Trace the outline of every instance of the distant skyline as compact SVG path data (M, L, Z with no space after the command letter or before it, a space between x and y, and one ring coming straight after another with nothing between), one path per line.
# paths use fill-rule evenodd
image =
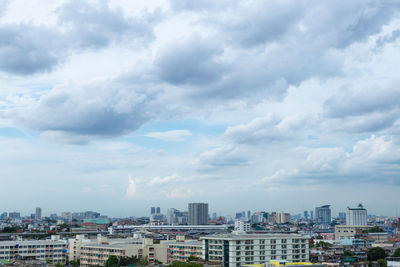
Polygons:
M398 72L400 59L400 3L389 0L320 1L314 0L251 1L169 0L132 1L102 0L12 0L0 0L0 210L27 212L41 206L44 214L65 211L95 210L110 216L146 215L150 206L184 209L189 202L209 202L210 212L231 214L243 210L281 210L293 213L329 204L333 214L362 202L369 214L399 216L398 197L400 189L400 93Z

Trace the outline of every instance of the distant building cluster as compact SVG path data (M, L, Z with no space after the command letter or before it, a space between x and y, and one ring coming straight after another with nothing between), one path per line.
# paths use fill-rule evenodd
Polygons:
M31 216L23 216L18 212L4 212L0 214L0 266L53 266L57 264L78 263L82 267L105 266L112 255L135 264L150 266L161 264L169 264L175 261L194 261L205 266L295 266L312 265L316 267L329 266L348 266L367 267L367 253L371 248L380 247L386 251L386 255L393 255L400 246L400 219L367 215L367 211L361 204L354 208L347 207L346 212L339 212L337 217L332 216L331 205L319 206L312 210L293 215L283 211L240 211L231 216L218 216L215 211L210 214L208 203L195 202L187 204L187 211L169 207L164 216L160 207L151 207L149 216L122 218L109 218L94 211L74 212L63 212L59 215L43 216L41 207L37 207ZM388 266L397 266L396 259L387 257Z

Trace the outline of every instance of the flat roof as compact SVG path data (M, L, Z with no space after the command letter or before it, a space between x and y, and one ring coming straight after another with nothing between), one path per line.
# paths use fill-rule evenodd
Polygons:
M271 234L228 234L210 235L202 237L200 237L201 240L206 239L230 239L234 240L241 239L239 240L254 239L258 239L263 238L267 239L280 238L295 238L308 239L309 237L305 235L297 234L278 234L275 233Z

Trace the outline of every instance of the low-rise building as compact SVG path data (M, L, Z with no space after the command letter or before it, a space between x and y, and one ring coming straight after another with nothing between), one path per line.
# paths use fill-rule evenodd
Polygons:
M187 261L191 256L195 258L202 259L202 242L197 240L185 240L184 237L179 237L178 235L177 240L166 241L162 241L160 245L165 245L167 249L167 264L171 263L173 261Z
M335 239L338 240L340 239L354 237L363 233L363 231L367 230L372 227L371 226L359 225L336 225L335 228Z
M64 240L57 240L56 238L52 240L37 240L15 241L0 241L0 260L14 260L19 259L42 260L48 260L54 263L61 263L65 264L67 260L67 242Z

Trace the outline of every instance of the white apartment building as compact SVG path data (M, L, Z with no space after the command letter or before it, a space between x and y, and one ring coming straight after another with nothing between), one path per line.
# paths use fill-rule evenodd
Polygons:
M49 260L54 263L61 263L65 264L67 259L67 242L64 240L57 240L57 238L53 238L53 240L38 240L16 241L0 241L0 260L30 259L33 260Z
M242 232L246 232L251 230L251 224L247 222L241 220L237 220L235 221L234 230L237 231Z
M241 266L245 264L263 264L273 260L284 260L290 262L304 262L309 260L309 237L297 234L239 234L224 234L201 237L203 249L202 253L204 260L218 262L225 267Z
M346 216L346 225L367 225L367 211L363 206L362 204L359 204L357 208L351 208L347 207Z

